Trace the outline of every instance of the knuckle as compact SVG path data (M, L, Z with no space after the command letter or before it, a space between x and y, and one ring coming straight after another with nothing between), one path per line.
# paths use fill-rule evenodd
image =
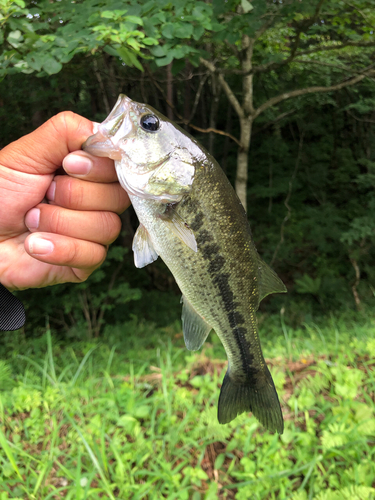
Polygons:
M49 222L52 232L59 234L66 234L67 232L67 225L66 220L63 214L60 209L57 207L56 208L52 210L49 216L50 221Z
M75 265L79 264L80 251L79 250L79 243L76 241L72 240L70 243L66 252L66 260L68 265Z
M69 127L69 123L73 123L76 119L77 115L71 111L64 111L57 114L50 119L51 124L60 135L62 131L67 131Z
M84 192L83 187L79 180L72 178L68 176L62 176L60 181L61 183L59 193L60 199L65 207L75 209L79 209L82 205L84 198Z
M121 228L121 221L117 214L110 212L100 212L100 226L102 234L102 238L104 242L109 244L113 242L117 237L120 232Z

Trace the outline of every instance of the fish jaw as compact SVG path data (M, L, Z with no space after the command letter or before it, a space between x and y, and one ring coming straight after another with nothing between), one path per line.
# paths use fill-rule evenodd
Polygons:
M120 141L134 134L135 130L134 120L131 118L132 106L133 101L126 96L121 94L111 112L108 116L98 127L98 132L88 138L82 146L83 150L95 156L106 157L120 161L124 154L120 148Z

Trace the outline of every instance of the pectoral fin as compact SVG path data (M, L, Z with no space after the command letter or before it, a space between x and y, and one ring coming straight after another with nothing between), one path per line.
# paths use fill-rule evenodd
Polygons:
M185 344L188 350L193 351L199 350L205 341L212 328L206 322L195 310L186 298L187 297L182 296L181 301L183 303L182 314L182 322Z
M156 260L158 256L149 237L149 235L145 227L141 224L140 224L134 236L132 248L134 253L134 260L136 268L142 268Z
M194 162L191 158L191 154L187 150L179 149L176 157L170 157L160 165L151 176L146 186L147 191L160 198L175 200L180 200L182 196L190 191L193 182L195 169Z
M277 275L263 260L259 258L258 265L258 282L259 298L259 302L265 298L268 295L272 293L283 293L287 292L286 287Z
M184 243L195 252L197 252L197 245L195 237L193 232L190 228L172 206L169 205L164 213L159 216L168 226L173 233Z

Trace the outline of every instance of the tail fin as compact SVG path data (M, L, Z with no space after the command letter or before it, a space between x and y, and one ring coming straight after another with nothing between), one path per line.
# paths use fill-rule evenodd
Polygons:
M224 378L221 389L218 406L218 417L219 423L223 424L228 423L242 413L251 411L264 427L273 432L283 433L284 425L282 413L276 390L270 372L266 366L264 376L257 377L255 385L243 384L239 384L231 380L229 372L227 372Z

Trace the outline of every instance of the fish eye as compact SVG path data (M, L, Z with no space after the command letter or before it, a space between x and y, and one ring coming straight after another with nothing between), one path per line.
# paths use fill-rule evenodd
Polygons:
M141 127L146 131L156 131L160 128L160 124L159 120L156 115L150 114L146 114L141 117L140 122Z

